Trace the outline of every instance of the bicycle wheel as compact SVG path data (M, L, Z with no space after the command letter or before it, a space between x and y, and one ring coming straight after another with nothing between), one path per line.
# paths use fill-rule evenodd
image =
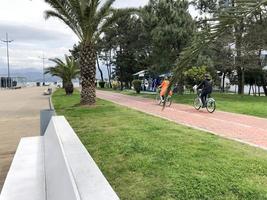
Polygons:
M216 109L216 103L214 99L208 99L207 106L206 108L209 113L213 113Z
M161 105L162 101L160 95L158 95L160 94L156 95L156 104Z
M166 106L170 107L172 103L172 98L169 96L167 97Z
M200 97L199 99L198 97L194 100L194 104L193 105L196 110L200 110L202 104L201 103Z

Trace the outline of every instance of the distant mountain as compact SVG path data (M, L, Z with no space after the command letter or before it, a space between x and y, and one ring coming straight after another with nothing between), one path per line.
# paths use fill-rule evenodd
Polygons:
M27 78L27 81L30 82L42 82L43 80L43 74L42 70L38 70L34 68L20 68L22 69L15 68L11 68L10 71L10 76L13 77L23 77ZM48 82L57 82L61 80L60 78L56 77L52 77L51 75L47 74L45 76L45 81ZM7 76L7 71L6 67L0 67L0 77L3 76ZM102 66L102 67L104 78L107 78L107 71L105 66ZM96 79L100 79L100 74L98 70L97 71Z
M30 82L42 82L43 80L43 74L41 70L39 70L32 68L24 68L22 69L11 69L10 72L10 76L13 77L23 77L27 78L27 81ZM48 74L46 75L45 76L45 81L48 82L52 82L59 81L60 79L56 77L52 77L52 76ZM7 76L7 69L4 69L2 66L0 69L0 76Z

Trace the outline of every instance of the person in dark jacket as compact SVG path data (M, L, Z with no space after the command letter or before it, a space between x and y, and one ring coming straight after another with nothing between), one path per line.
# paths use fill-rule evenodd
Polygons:
M212 93L212 86L211 79L209 74L206 74L205 76L205 80L202 81L200 85L198 85L197 90L202 89L201 94L201 99L203 107L206 107L206 100L208 95Z

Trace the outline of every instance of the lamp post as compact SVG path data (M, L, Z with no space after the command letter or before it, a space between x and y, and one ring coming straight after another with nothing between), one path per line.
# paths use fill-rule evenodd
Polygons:
M45 60L48 59L44 57L44 53L43 56L38 58L42 59L43 69L43 87L45 84L45 76L44 72L45 68Z
M8 37L8 33L6 33L6 40L0 40L5 43L6 43L7 49L7 59L8 73L8 79L10 76L10 71L9 56L9 43L13 42L15 40L9 40Z

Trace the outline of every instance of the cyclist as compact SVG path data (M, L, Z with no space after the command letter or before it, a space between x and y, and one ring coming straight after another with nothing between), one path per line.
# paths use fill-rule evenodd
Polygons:
M202 89L201 94L201 95L200 98L201 96L202 106L203 108L206 107L206 100L208 95L212 93L212 86L211 79L209 74L206 74L205 76L205 80L204 80L200 83L201 84L197 86L197 90Z
M160 94L161 100L164 101L164 96L165 96L167 91L170 84L170 81L169 81L167 76L166 76L161 84L158 88L159 88L161 89ZM171 95L173 94L171 90L169 93L169 96L173 96Z

